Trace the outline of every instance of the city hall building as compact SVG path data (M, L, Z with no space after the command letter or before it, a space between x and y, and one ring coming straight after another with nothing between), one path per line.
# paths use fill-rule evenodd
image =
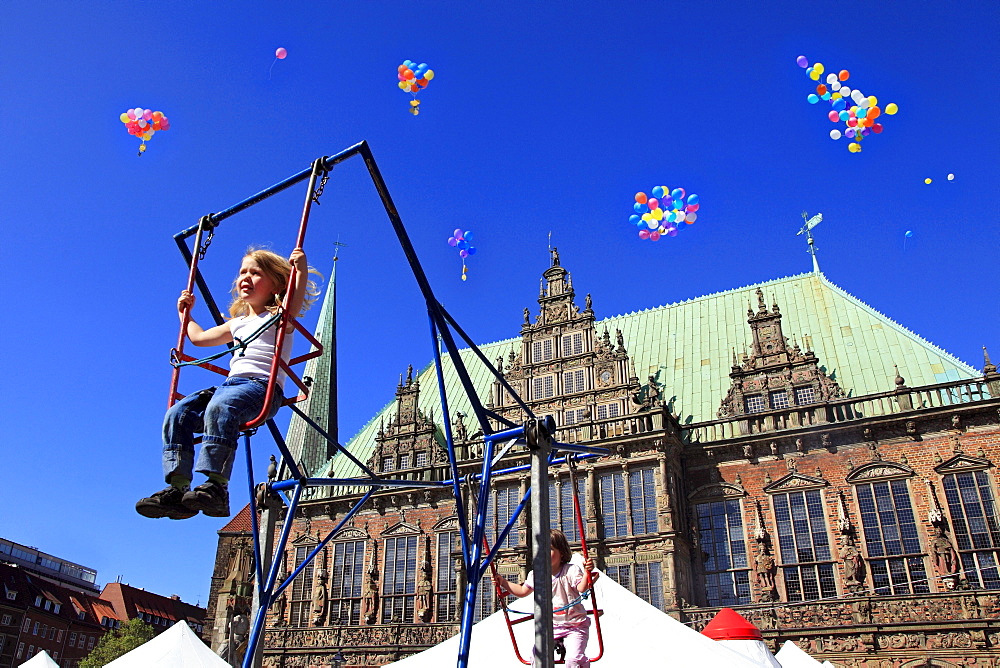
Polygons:
M578 292L554 250L535 305L511 317L512 338L480 347L536 415L554 417L560 441L605 447L610 455L580 462L574 474L589 548L601 570L645 600L699 631L721 607L732 607L759 627L773 650L789 639L820 661L867 668L923 666L1000 666L1000 376L984 350L983 369L972 368L833 284L819 270L625 315L598 319L595 308L603 296ZM381 490L332 540L275 603L267 620L263 666L331 666L339 651L347 666L381 666L455 636L464 588L453 494L449 489ZM377 472L419 480L450 480L442 422L450 420L462 473L479 472L482 442L457 376L446 360L444 374L452 415L442 416L434 367L404 370L392 403L347 443L350 452ZM232 615L249 613L253 555L247 508L222 530L209 610L213 647L224 641ZM276 558L290 574L346 513L364 489L312 489L292 521L290 547ZM312 474L342 478L361 474L346 456L328 457L328 443L296 419L287 436L290 449ZM499 382L466 350L464 356L483 404L517 424L526 417ZM550 470L551 520L579 547L569 472L563 464ZM491 488L489 527L504 526L528 488L527 473L498 477ZM498 556L499 569L511 580L522 580L531 561L528 518L524 513ZM308 363L313 392L304 409L324 429L331 424L331 362L325 357ZM319 336L332 350L335 311L331 289L320 317ZM477 620L496 610L488 580L480 591ZM504 466L528 463L523 451Z

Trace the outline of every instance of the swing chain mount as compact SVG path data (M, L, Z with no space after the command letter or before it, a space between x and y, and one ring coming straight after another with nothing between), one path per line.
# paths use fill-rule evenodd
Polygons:
M313 170L317 173L322 170L323 175L320 182L312 194L311 199L317 206L320 205L320 198L329 179L330 172L325 166L325 158L320 158L313 162Z
M204 216L199 220L199 227L208 230L208 234L204 241L197 250L199 260L203 260L205 257L214 237L214 234L217 223L212 220L212 214Z

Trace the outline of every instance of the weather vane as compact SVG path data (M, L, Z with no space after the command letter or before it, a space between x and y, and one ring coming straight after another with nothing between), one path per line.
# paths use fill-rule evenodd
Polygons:
M815 245L814 238L812 234L812 229L818 225L823 219L822 213L818 213L810 218L806 211L802 211L801 215L804 221L803 227L797 232L797 236L799 235L806 234L809 247L808 251L812 257L814 273L820 273L818 262L816 255L817 248Z

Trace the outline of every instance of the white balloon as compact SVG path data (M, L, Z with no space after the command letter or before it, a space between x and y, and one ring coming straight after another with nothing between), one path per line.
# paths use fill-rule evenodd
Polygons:
M830 88L835 92L840 91L843 85L838 82L840 81L836 81L831 84Z
M870 107L870 99L866 97L864 97L857 101L859 107L866 109Z
M955 176L953 173L949 173L947 176L947 178L949 181L954 180Z
M832 84L838 80L838 79L837 75L833 73L829 73L827 76L826 80L828 84Z
M849 97L851 95L852 91L848 86L844 85L840 90L841 94L845 97Z
M841 139L842 135L841 131L837 129L834 129L829 132L831 139L836 140Z

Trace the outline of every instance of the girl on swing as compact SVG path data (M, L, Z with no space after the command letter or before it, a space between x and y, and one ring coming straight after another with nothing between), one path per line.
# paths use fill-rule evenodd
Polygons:
M589 590L601 573L594 571L593 561L587 557L582 567L571 563L572 554L565 534L557 529L550 530L552 587L552 603L554 612L553 635L555 641L562 639L566 650L565 661L566 668L588 668L591 664L586 655L586 649L589 638L590 621L580 596ZM498 573L496 574L497 586L504 592L521 598L534 592L534 575L531 571L523 584L512 583Z
M137 513L152 518L188 519L200 512L212 517L229 517L228 486L241 426L261 413L275 350L278 325L274 324L231 357L228 378L219 386L192 393L169 408L164 419L162 461L164 476L170 486L136 502ZM301 248L295 248L288 260L268 250L250 248L243 258L239 273L233 283L229 312L232 317L227 323L205 330L189 317L185 335L195 346L212 346L250 339L281 308L290 276L294 267L295 280L287 313L282 359L286 362L290 359L294 319L311 304L317 292L307 275L313 273ZM195 296L185 289L176 302L181 323L194 306ZM267 418L273 417L283 401L281 388L286 374L279 372ZM193 469L208 476L205 483L190 490ZM196 466L194 462L194 433L202 433L202 445Z

